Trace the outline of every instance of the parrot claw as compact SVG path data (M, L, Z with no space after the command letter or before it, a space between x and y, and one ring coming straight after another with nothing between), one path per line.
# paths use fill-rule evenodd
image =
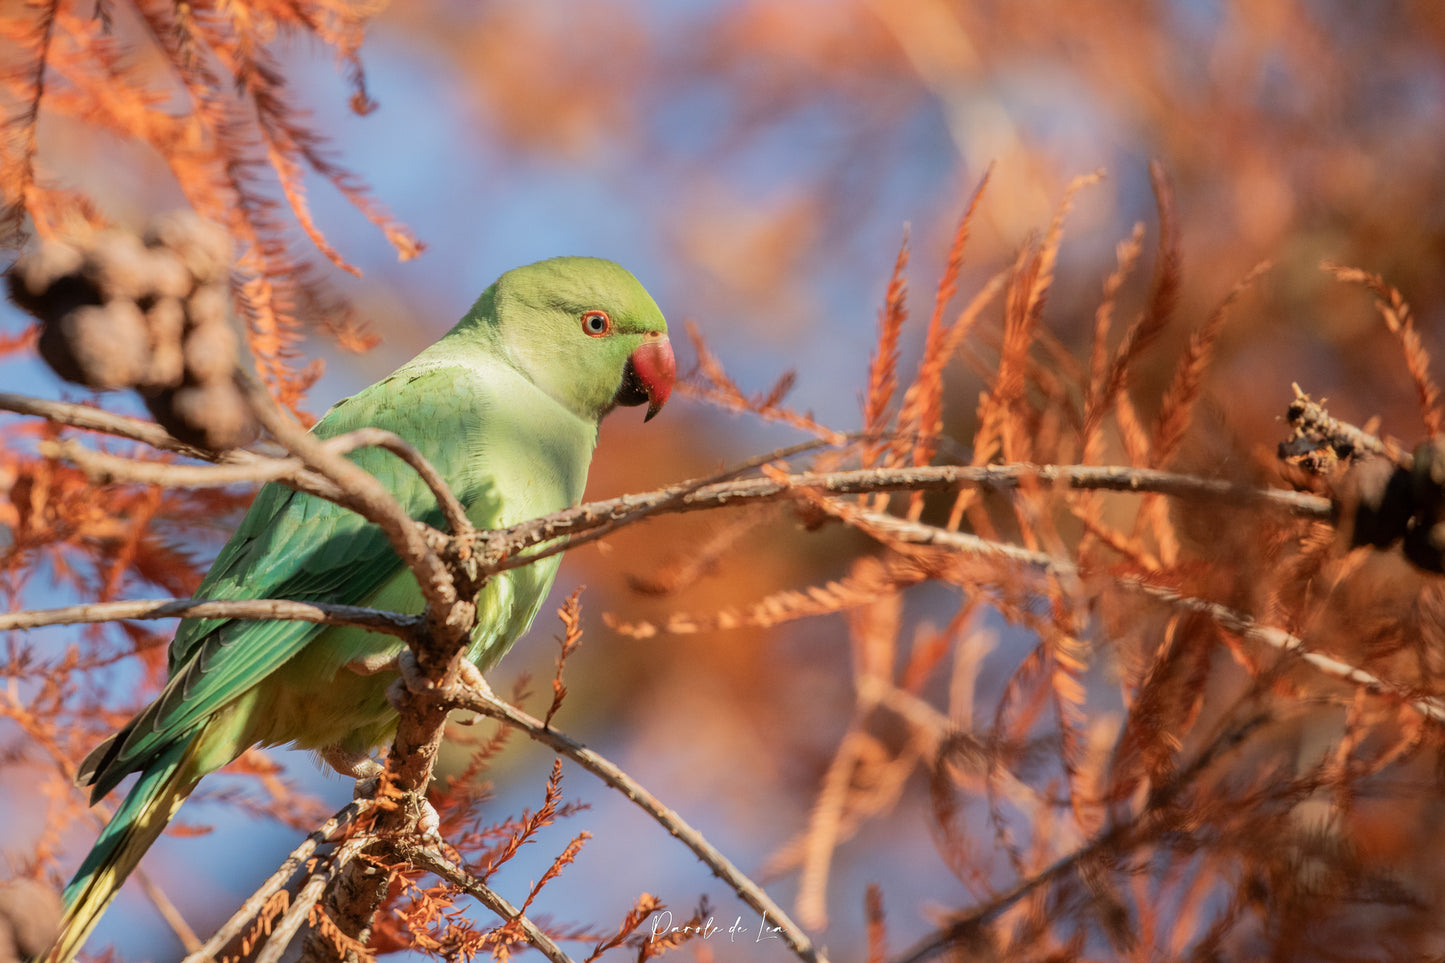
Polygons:
M388 688L387 697L394 707L401 709L401 700L407 691L419 693L427 692L436 688L430 679L422 672L413 652L405 648L394 660L399 679ZM464 659L459 662L456 686L465 689L469 689L480 693L491 701L499 701L475 664Z
M357 779L353 789L353 800L370 799L375 797L380 787L380 773L366 777Z
M418 832L425 837L440 839L441 835L440 829L441 825L439 813L429 800L423 799L419 800L421 810L419 814L416 827Z
M404 679L399 678L390 683L385 694L388 702L396 712L404 712L408 708L407 703L408 689Z
M383 768L380 763L366 754L353 752L337 744L332 744L321 751L321 759L339 774L359 781L377 778Z
M386 671L398 671L398 656L394 654L385 654L375 653L359 659L353 660L345 664L344 668L358 675L367 676L374 675Z
M463 687L478 691L491 701L498 701L491 687L475 664L466 660L462 660L459 667L459 684Z
M433 804L423 796L407 796L415 812L415 831L424 837L437 840L441 839L441 823L439 814ZM381 778L379 774L357 780L353 793L353 799L375 799L380 788Z
M409 693L421 693L431 688L430 682L423 674L413 652L409 649L403 649L396 658L396 668L399 676L387 688L386 695L389 702L398 712L406 712Z

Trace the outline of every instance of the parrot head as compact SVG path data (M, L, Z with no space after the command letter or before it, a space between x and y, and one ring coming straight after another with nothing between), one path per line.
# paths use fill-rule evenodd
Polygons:
M608 260L584 257L559 257L507 271L481 298L471 315L484 319L488 314L511 360L552 397L588 420L597 420L617 406L649 406L644 421L653 418L668 399L675 379L675 360L662 313L650 295L629 271Z

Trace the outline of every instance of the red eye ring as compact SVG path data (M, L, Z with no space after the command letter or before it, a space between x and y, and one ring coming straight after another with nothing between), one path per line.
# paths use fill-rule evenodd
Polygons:
M581 323L584 333L592 337L604 337L612 332L612 321L609 315L603 310L594 309L584 312L581 316Z

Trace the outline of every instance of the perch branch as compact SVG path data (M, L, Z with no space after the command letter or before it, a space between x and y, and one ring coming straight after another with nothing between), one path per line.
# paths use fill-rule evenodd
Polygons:
M601 536L592 533L605 527L607 533L647 515L685 512L787 499L794 488L809 488L827 495L849 495L893 491L950 491L966 487L1014 489L1027 481L1073 489L1162 494L1178 497L1205 499L1240 508L1267 506L1300 518L1329 519L1334 511L1328 499L1302 493L1252 487L1158 470L1120 467L1015 464L1003 466L936 466L913 468L852 470L824 473L799 473L778 479L750 478L706 485L692 490L682 486L590 503L501 530L477 533L476 539L483 572L496 572L518 567ZM518 554L531 547L565 535L571 538L538 551Z

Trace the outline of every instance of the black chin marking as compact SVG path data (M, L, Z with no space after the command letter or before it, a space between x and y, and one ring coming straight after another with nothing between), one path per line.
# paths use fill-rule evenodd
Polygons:
M622 382L612 401L612 406L620 406L633 407L649 403L651 399L646 387L638 376L630 357L625 366Z

